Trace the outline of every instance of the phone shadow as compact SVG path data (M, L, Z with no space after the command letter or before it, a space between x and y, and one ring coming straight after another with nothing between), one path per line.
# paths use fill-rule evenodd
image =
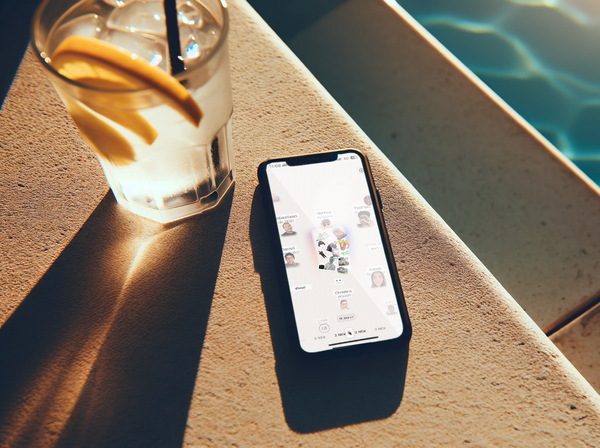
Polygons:
M293 431L300 433L310 433L389 417L397 411L402 399L407 368L409 349L408 344L396 351L377 352L358 358L348 358L319 362L306 361L292 343L286 322L280 286L272 255L260 190L258 186L254 193L250 221L250 235L255 269L259 273L267 312L276 364L276 371L286 422Z
M118 205L109 192L62 253L0 330L0 446L181 447L197 373L226 234L234 188L215 209L171 225L162 225L131 214Z

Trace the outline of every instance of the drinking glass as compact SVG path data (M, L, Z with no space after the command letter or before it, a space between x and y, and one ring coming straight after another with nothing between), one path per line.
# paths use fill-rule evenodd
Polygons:
M200 109L201 118L197 126L178 111L160 90L151 85L135 89L107 88L68 78L52 66L52 58L56 48L70 36L84 36L108 42L130 52L133 58L142 57L157 69L170 73L169 52L163 2L142 0L44 0L35 14L32 27L32 46L87 144L96 152L109 184L118 202L132 212L165 224L198 213L215 206L233 183L235 171L231 129L232 100L227 39L229 20L226 2L217 0L177 0L176 4L181 53L186 68L183 72L172 75L189 93Z

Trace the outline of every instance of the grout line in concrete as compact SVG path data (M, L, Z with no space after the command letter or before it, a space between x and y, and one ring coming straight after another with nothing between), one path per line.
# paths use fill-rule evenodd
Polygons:
M576 320L592 309L592 308L600 303L600 291L586 299L581 301L577 306L571 309L556 320L550 324L543 328L544 333L549 337Z

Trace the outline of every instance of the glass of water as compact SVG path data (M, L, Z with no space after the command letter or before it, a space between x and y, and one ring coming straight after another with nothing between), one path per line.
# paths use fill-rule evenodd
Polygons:
M176 0L180 53L186 70L172 75L163 1L141 0L45 0L37 10L32 26L32 46L86 142L97 154L109 184L118 202L132 212L159 222L167 223L213 208L233 183L235 172L231 131L232 98L227 37L229 22L226 4L219 0Z

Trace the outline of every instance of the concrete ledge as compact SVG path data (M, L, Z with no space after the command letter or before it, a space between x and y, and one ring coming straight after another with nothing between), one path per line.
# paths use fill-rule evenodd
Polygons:
M10 299L20 305L0 329L0 352L7 354L0 366L0 438L7 446L219 446L231 444L250 446L294 445L325 446L456 446L464 443L505 446L591 446L600 444L600 398L477 259L245 2L232 1L231 51L234 94L234 139L238 176L233 194L216 210L165 228L124 212L109 195L98 206L85 198L103 196L106 187L98 185L70 197L63 192L55 194L70 205L62 220L80 220L77 205L92 215L39 282L23 267L6 276L13 284L28 283ZM307 434L286 424L294 404L282 399L282 386L319 372L304 368L301 373L282 372L282 329L275 318L278 296L270 278L267 240L261 230L262 210L255 189L257 163L267 158L344 147L356 147L368 153L382 199L414 329L408 364L398 370L399 375L385 378L381 402L391 393L400 400L381 417L374 408L348 421L328 419L325 430ZM32 81L33 59L25 59L16 84L23 86L18 96L11 92L13 108L2 113L3 129L15 133L17 106L30 109L34 97L42 105L54 99L47 82L38 79L46 94ZM386 372L358 359L345 391L360 402L371 398L363 393ZM55 131L65 139L78 139L63 110L57 110ZM14 246L4 256L36 257L42 250L36 246ZM43 239L35 229L10 227L23 241ZM51 229L57 216L45 216L33 209L24 213ZM13 142L9 150L25 159L29 150ZM405 354L377 360L392 368ZM345 401L324 391L319 398L334 403ZM23 113L22 119L32 127L37 117ZM43 135L37 134L36 145L45 146ZM65 176L78 176L77 170L65 170ZM35 196L45 197L49 194L39 188ZM64 237L71 240L75 227ZM31 172L28 181L41 174Z
M546 332L600 296L600 189L492 92L393 1L375 0L352 0L337 9L291 41L291 48L372 139L487 267L541 328Z
M30 50L26 54L0 113L0 149L2 156L0 167L0 237L3 249L0 253L0 324L4 322L73 237L108 190L105 178L94 154L89 151L68 115L62 102Z
M577 319L555 333L550 338L562 352L584 376L590 384L594 387L596 391L600 391L600 304L589 310Z

